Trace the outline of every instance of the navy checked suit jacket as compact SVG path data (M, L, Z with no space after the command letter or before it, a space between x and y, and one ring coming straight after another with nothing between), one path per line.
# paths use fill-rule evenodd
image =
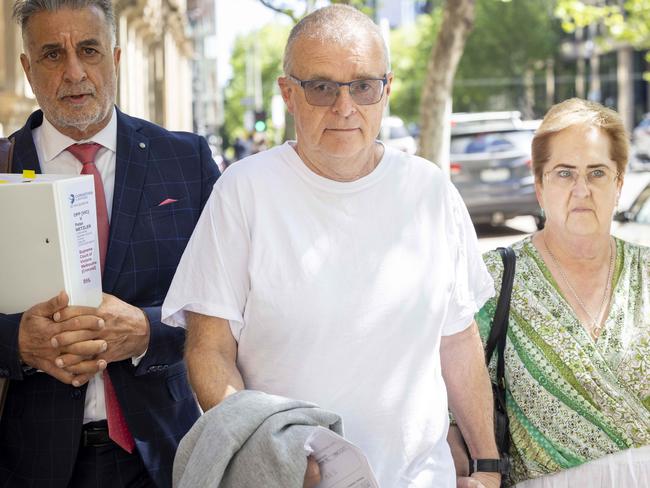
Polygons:
M128 116L118 111L116 171L108 250L103 279L104 291L144 310L151 325L150 344L147 352L136 368L130 360L111 363L108 367L117 395L140 454L152 478L159 487L170 487L173 459L178 443L200 415L190 387L183 359L184 329L166 326L160 322L160 308L184 249L219 173L204 139L193 134L170 132L151 123ZM0 376L11 379L0 429L0 487L65 487L72 473L81 435L86 387L76 388L62 383L44 373L26 373L21 366L18 353L18 331L21 314L0 315ZM13 171L31 170L41 171L31 131L42 123L42 111L31 114L25 126L14 134L15 140ZM168 198L178 201L159 207L159 203Z

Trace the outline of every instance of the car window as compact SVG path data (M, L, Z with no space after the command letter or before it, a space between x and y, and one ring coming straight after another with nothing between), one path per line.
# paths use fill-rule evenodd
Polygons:
M450 151L453 154L492 153L507 152L515 150L530 151L530 145L534 133L531 131L513 131L505 132L481 133L452 137Z

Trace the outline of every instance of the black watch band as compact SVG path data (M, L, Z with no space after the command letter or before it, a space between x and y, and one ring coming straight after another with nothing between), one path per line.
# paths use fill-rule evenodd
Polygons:
M501 459L469 459L469 473L470 475L475 472L487 472L502 473L503 464Z

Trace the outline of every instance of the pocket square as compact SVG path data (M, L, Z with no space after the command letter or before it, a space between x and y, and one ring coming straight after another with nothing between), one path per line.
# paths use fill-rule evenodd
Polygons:
M168 198L159 203L158 206L162 206L177 202L179 200Z

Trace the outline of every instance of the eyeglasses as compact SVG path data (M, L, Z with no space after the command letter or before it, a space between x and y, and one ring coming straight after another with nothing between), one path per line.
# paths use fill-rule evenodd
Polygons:
M387 83L387 77L385 74L383 78L356 80L349 82L339 82L327 80L301 80L291 75L287 76L302 87L304 91L307 103L314 106L330 106L334 104L338 95L340 86L348 86L350 95L353 101L359 105L371 105L379 102L383 98L384 87Z
M581 176L586 179L586 183L589 187L594 188L603 189L609 187L620 174L618 171L614 171L607 167L602 167L591 169L583 174L576 169L564 167L559 167L544 173L547 183L558 188L569 189L573 188L577 183L579 177Z

